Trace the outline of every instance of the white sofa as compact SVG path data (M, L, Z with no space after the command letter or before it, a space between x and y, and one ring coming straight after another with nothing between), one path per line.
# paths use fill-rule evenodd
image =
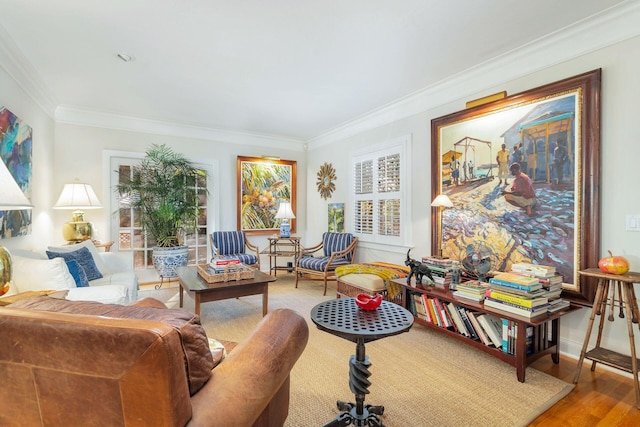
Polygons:
M89 287L78 287L63 258L57 258L49 259L44 251L40 252L24 250L11 250L13 276L10 288L7 296L28 291L34 291L53 290L66 292L65 299L72 300L96 301L105 303L126 304L138 300L138 281L134 270L132 253L122 252L100 252L91 242L87 241L76 245L47 248L55 252L68 252L87 247L91 253L96 266L103 277L89 281Z

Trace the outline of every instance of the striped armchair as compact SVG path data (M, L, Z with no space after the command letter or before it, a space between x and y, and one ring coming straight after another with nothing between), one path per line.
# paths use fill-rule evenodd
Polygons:
M336 281L335 270L336 267L353 263L355 258L358 238L349 233L343 233L325 232L320 243L313 247L303 249L296 263L296 281L295 286L297 289L299 277L303 274L310 276L313 278L319 276L324 280L324 295L326 295L328 280ZM322 251L318 256L314 256L314 253Z
M259 270L260 266L259 248L255 245L251 244L246 237L244 231L215 231L210 236L211 250L214 258L227 259L238 259L244 264Z

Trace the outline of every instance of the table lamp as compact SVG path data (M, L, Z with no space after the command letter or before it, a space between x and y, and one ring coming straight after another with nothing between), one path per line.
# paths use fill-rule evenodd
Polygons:
M93 238L93 223L84 220L84 210L103 208L90 184L81 183L77 181L70 184L65 184L58 200L54 206L54 209L68 209L73 210L71 221L67 222L63 225L63 237L70 242L81 242Z
M18 185L3 161L0 159L0 211L14 210L33 209L32 205ZM9 251L0 245L0 295L5 294L9 289L9 283L12 277L11 258Z
M454 206L450 199L446 196L448 195L440 194L432 201L431 206L437 208L437 222L441 221L442 209L449 208ZM442 258L442 252L441 239L438 243L439 247L439 257Z
M290 202L281 202L277 213L275 216L276 219L282 219L280 227L280 237L290 237L291 226L288 219L296 218L292 210Z

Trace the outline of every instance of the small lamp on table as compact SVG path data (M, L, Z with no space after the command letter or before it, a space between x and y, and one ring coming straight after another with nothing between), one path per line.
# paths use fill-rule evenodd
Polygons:
M101 204L90 184L81 183L77 180L69 184L65 184L59 198L53 209L66 209L73 210L72 220L63 224L63 237L70 242L81 242L85 240L92 239L94 228L92 223L84 219L84 210L102 208Z
M291 228L289 221L289 219L294 219L295 216L292 210L290 202L281 202L277 213L275 216L276 219L282 219L280 227L280 237L284 237L286 238L291 236L290 232Z

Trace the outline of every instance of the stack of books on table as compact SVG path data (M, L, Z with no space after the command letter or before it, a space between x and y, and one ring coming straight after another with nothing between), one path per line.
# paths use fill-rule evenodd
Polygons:
M238 259L222 259L216 258L211 261L209 265L210 269L211 269L216 273L223 273L228 265L237 265L241 264L240 260Z
M557 273L555 267L552 266L538 265L526 263L517 263L512 265L511 269L514 273L537 278L545 291L549 302L548 312L552 313L566 308L570 305L569 301L563 300L561 297L563 277Z
M489 279L490 288L486 291L484 302L485 307L488 307L520 316L528 318L533 318L547 314L549 305L546 292L537 278L521 275L510 272L508 273L498 273L494 277Z
M423 257L422 261L431 271L434 281L435 286L444 289L455 288L460 280L460 269L459 262L451 259L431 257Z
M453 293L453 297L465 299L477 302L481 302L484 300L486 292L489 287L488 283L476 280L472 280L461 283L456 286L456 289Z

